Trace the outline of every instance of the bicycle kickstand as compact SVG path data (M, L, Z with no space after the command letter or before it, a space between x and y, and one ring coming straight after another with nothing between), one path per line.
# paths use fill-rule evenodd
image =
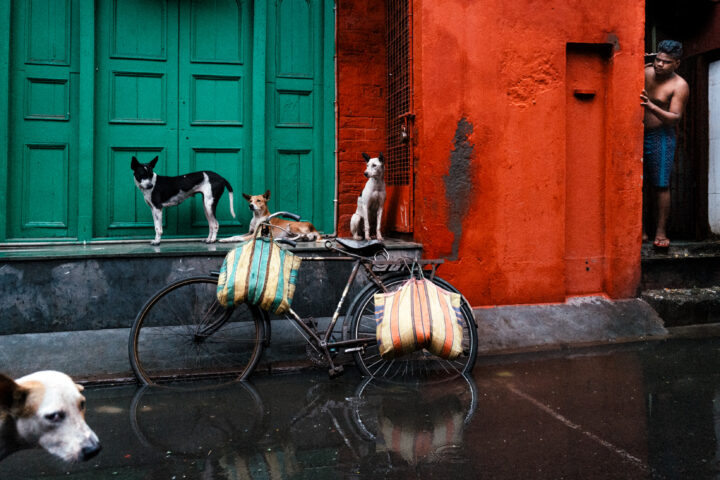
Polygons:
M330 367L328 372L330 380L336 378L340 376L344 373L344 367L341 365L335 365L327 348L328 347L323 347L324 352L328 361Z

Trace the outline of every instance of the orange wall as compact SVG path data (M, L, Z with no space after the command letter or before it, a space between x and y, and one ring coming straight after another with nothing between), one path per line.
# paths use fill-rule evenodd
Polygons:
M414 1L414 29L416 140L415 239L423 243L427 257L444 257L450 260L439 273L458 286L473 305L562 302L571 294L605 293L614 298L634 296L640 277L642 152L642 119L639 95L643 87L644 2L601 2L586 0L451 0L439 1L419 0ZM578 151L578 140L568 142L567 130L585 128L566 116L573 94L568 95L566 48L569 42L611 44L603 84L607 97L601 100L604 111L601 132L588 131L588 144L602 147L602 157L589 181L603 192L600 203L590 192L567 183L568 171L583 177L583 158L567 159L566 150ZM599 288L583 282L583 271L568 268L567 253L571 241L581 247L592 244L600 260L588 263L589 272L599 275ZM583 87L582 73L576 85Z

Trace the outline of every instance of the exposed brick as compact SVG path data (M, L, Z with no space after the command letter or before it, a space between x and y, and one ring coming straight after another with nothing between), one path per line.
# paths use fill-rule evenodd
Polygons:
M361 152L373 153L386 150L387 125L386 84L387 79L385 38L386 4L384 0L347 0L339 3L337 16L338 32L337 47L338 159L338 233L346 236L349 232L349 221L356 208L357 197L362 190L365 180L362 174L365 167Z

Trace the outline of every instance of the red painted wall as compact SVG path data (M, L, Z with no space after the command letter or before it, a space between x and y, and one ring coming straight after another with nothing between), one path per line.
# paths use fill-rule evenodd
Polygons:
M338 156L338 235L348 236L350 219L355 210L357 197L360 193L366 180L363 174L366 164L360 153L376 154L385 148L387 134L386 117L386 52L385 43L386 13L384 0L350 0L337 2L336 38L337 60Z
M440 274L458 286L473 305L561 302L571 295L603 293L616 298L634 296L640 277L642 155L642 113L638 103L643 84L644 2L605 3L588 0L513 0L414 0L413 7L415 90L415 239L423 243L426 256L448 258ZM362 152L374 153L384 149L386 133L385 1L342 0L337 2L338 194L338 233L346 236L357 196L364 185ZM605 45L600 73L583 74L585 43ZM575 89L596 89L601 93L584 103L573 94ZM592 104L595 109L588 127L583 108ZM580 53L578 60L568 60L568 43L576 44L569 50ZM583 154L586 143L594 154L586 159ZM573 71L567 82L569 61Z
M540 3L529 0L448 0L443 2L416 0L414 4L415 83L417 123L415 214L415 239L423 243L426 256L449 258L441 273L459 287L473 305L561 302L570 294L605 293L613 298L633 296L639 282L641 234L642 118L637 96L642 89L644 2L605 3L587 0L550 0ZM566 83L568 42L609 44L603 100L603 127L588 132L587 143L603 146L600 167L604 178L598 180L603 196L599 208L587 208L597 197L568 187L568 131L577 126L568 116L569 88L583 88L583 74L574 86ZM582 270L569 269L567 245L576 235L600 245L598 256L587 263L591 273L600 275L599 288L577 286L584 279ZM582 176L583 158L575 159L574 174ZM575 219L588 215L587 221L569 221L568 213L573 210Z

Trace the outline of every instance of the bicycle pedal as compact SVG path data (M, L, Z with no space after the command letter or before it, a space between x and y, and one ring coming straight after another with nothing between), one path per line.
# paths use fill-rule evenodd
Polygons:
M329 372L329 377L332 379L337 377L343 374L344 372L344 368L342 365L338 365L333 368L329 369L328 374Z

